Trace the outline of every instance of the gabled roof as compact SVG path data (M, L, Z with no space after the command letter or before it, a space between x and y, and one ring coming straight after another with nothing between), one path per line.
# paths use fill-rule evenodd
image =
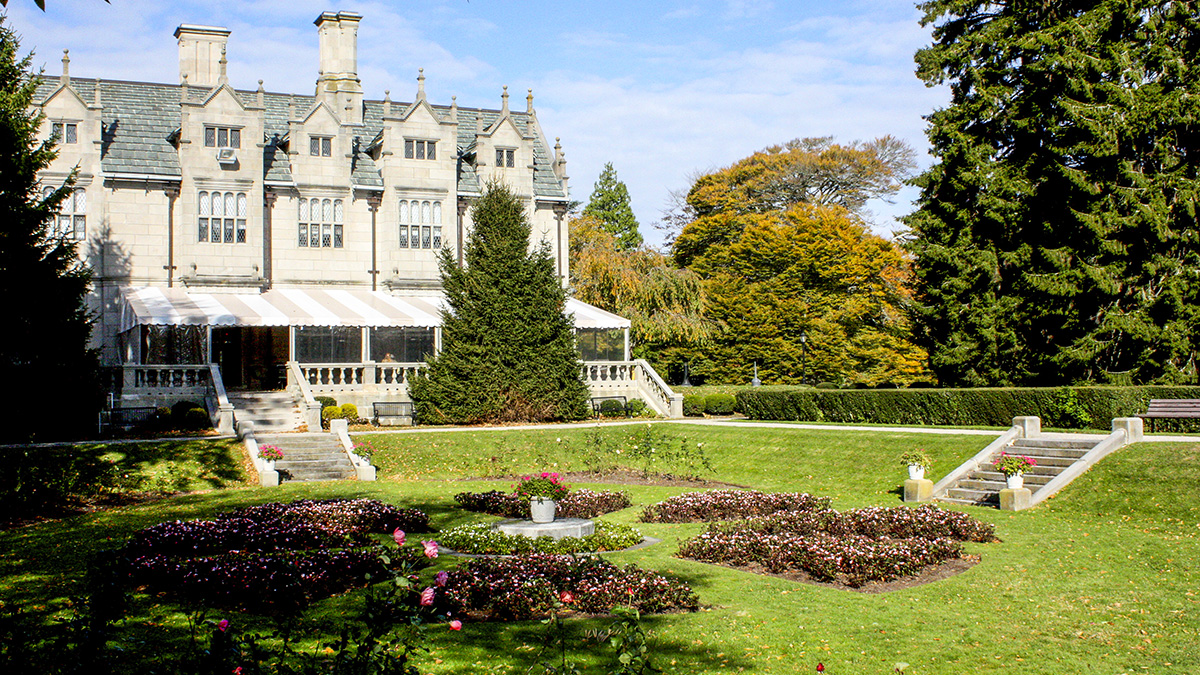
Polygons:
M103 133L101 148L102 170L108 173L129 173L178 178L182 175L177 150L171 140L172 133L180 128L181 85L110 80L101 80ZM288 101L294 101L296 111L310 110L315 102L315 96L264 93L265 146L264 151L264 179L271 182L292 183L289 161L281 145L288 133ZM377 188L383 185L378 169L367 150L383 129L382 101L369 101L364 103L364 124L355 147L359 148L352 161L352 182L359 186ZM553 173L551 152L537 133L530 134L531 117L525 113L509 112L519 132L534 136L534 190L537 197L562 199L567 196L561 182ZM496 110L459 108L457 150L460 155L473 156L476 134L496 121L501 113ZM479 193L480 183L473 165L464 160L460 165L459 192ZM85 102L93 99L96 80L72 77L71 86ZM34 99L40 103L59 89L59 77L43 76ZM201 103L212 93L211 88L190 86L188 90L188 102ZM257 91L234 91L246 107L257 107ZM450 116L449 106L430 105L437 119L444 121ZM392 110L412 111L413 103L392 102Z

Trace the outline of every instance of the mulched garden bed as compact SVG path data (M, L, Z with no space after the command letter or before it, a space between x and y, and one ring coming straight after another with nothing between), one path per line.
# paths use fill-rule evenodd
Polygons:
M870 594L877 594L916 587L950 578L967 571L981 561L981 556L968 554L959 558L928 566L915 575L889 581L871 581L856 587L852 585L845 579L839 579L832 582L821 581L802 571L791 571L780 573L772 573L760 564L754 563L742 566L718 564L720 566L756 574L784 579L800 583L839 590Z

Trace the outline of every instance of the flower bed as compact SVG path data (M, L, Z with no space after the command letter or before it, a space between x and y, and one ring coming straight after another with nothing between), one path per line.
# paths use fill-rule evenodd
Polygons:
M672 523L698 522L741 519L772 514L781 511L822 511L830 509L831 499L827 497L818 497L805 493L767 493L751 490L715 490L711 491L685 493L646 507L641 518L643 522Z
M449 571L445 586L437 595L438 606L457 615L466 614L482 618L503 620L528 618L544 614L565 597L570 598L569 606L578 611L588 613L608 613L616 606L632 606L645 613L698 609L698 598L686 583L631 565L622 568L597 557L533 554L504 558L484 558L471 560L459 568Z
M930 565L961 557L963 541L989 542L995 540L993 527L961 513L943 510L933 505L917 507L872 507L840 513L832 511L805 512L787 511L740 521L713 523L705 533L681 543L677 556L699 561L737 566L758 565L773 573L804 572L817 581L841 581L854 588L870 581L887 581L913 575Z
M586 489L578 489L572 491L565 497L557 502L556 516L560 518L592 518L629 507L632 503L626 491L607 491L597 492ZM512 518L526 518L530 515L528 501L513 493L494 491L479 493L466 492L457 494L453 497L464 509Z
M495 530L488 524L469 524L443 531L439 536L439 543L457 552L477 554L500 555L527 554L533 553L564 554L621 550L635 545L643 541L643 535L631 526L598 520L595 524L595 533L581 537L564 537L557 541L547 536L535 538L509 534Z
M428 517L418 510L401 510L378 501L336 499L273 503L238 509L218 516L215 520L162 523L134 533L123 550L131 582L154 592L167 592L186 600L222 607L288 610L300 608L315 600L367 584L368 576L378 578L385 572L405 564L420 566L425 557L411 548L387 553L388 565L380 558L386 549L370 541L367 534L394 531L398 524L428 531Z

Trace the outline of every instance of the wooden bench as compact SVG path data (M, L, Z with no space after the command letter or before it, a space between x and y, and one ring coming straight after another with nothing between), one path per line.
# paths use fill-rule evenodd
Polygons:
M127 431L152 421L157 413L157 407L131 407L110 409L101 412L101 426L110 432L116 429Z
M1154 432L1154 419L1200 419L1200 399L1151 399L1146 413L1138 416L1144 420L1150 420L1150 432Z
M379 426L414 425L416 416L413 402L374 402L373 407L373 423Z
M609 396L605 397L595 397L591 398L591 403L593 410L594 417L601 417L601 408L604 402L609 401L615 401L620 403L621 409L626 417L630 416L629 408L626 397L622 396Z

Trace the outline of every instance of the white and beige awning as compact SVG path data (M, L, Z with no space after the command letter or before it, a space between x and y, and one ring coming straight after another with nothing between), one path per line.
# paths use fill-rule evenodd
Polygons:
M194 293L178 288L142 287L125 289L120 325L121 332L142 325L258 326L352 326L369 327L392 326L433 327L440 325L445 298L441 292L399 295L376 291L337 289L273 289L263 293ZM629 328L629 320L574 299L568 299L567 310L574 314L576 328Z

